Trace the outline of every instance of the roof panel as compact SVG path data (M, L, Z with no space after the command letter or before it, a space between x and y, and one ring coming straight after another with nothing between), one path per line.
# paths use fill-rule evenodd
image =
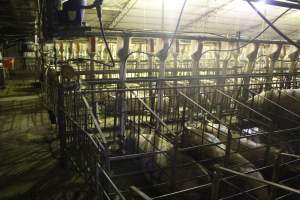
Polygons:
M197 32L201 32L205 31L220 34L234 34L240 31L244 37L251 37L261 31L265 24L263 20L254 12L247 2L240 0L188 0L186 5L180 25L181 32L187 31ZM104 1L104 23L107 28L114 22L115 24L114 28L120 30L141 30L170 31L174 31L181 8L184 0L112 0L108 1ZM291 33L294 38L299 36L298 26L300 19L300 11L296 10L292 10L274 24L286 34ZM255 6L271 21L287 9L285 8L268 5L265 5L261 3L255 3ZM91 25L98 26L97 18L91 15L96 15L95 11L87 11L86 20ZM277 37L276 33L271 29L262 36L266 39Z

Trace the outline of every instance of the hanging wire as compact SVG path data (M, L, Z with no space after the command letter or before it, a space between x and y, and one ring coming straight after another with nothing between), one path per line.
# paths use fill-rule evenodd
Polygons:
M221 49L217 50L218 49L214 50L208 50L203 52L200 56L201 57L205 54L209 52L221 52L236 51L243 48L247 46L253 42L258 38L266 31L272 26L268 25L267 27L255 36L255 37L244 44L238 47L237 48L220 50ZM270 23L273 24L278 20L284 15L292 9L290 8L289 8L280 15Z
M184 11L187 1L188 0L184 0L183 5L182 5L180 13L177 21L175 30L172 36L171 41L168 47L168 48L165 49L163 53L167 54L169 50L172 46L174 42L179 29L179 27ZM141 51L134 51L127 54L127 55L125 59L125 61L126 63L128 59L132 54L136 54L136 53L148 55L150 57L156 57L158 56L154 54Z
M274 26L272 22L270 22L256 7L249 1L251 0L246 0L248 3L257 14L266 22L269 26L270 27L279 35L291 44L298 48L299 49L300 49L300 45L295 42L282 32L276 27Z

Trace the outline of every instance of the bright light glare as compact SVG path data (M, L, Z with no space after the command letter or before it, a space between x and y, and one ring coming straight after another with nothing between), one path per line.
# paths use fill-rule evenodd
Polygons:
M261 0L256 3L257 8L262 9L264 9L266 6L266 0Z

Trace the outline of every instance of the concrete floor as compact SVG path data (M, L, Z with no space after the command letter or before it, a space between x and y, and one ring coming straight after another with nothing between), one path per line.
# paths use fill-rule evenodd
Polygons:
M90 190L79 177L73 175L71 169L65 170L60 167L58 160L59 155L58 152L58 142L55 127L50 124L46 110L42 108L42 106L38 91L32 87L30 78L24 78L21 80L15 77L14 80L8 81L5 89L0 91L0 186L0 200L9 199L52 199L60 199L65 200L74 199L92 199L93 194Z

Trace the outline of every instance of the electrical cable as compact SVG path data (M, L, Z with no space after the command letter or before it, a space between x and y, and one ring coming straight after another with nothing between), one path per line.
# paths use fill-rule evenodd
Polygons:
M184 0L184 2L181 9L177 22L175 30L171 40L170 44L166 50L166 54L172 46L176 37L179 27L183 14L187 1L188 0Z
M299 49L300 49L300 45L295 42L283 33L277 28L258 10L250 1L251 0L246 0L248 3L253 9L267 24L278 34L287 41L291 44L298 48Z
M163 53L167 54L169 50L172 46L175 40L176 36L178 32L179 27L183 14L187 1L188 0L184 0L183 4L181 8L179 16L177 21L175 30L171 39L171 41L169 45L164 51ZM127 62L128 58L132 55L137 53L142 54L149 55L147 56L153 57L157 57L157 55L154 55L154 54L141 51L134 51L127 54L127 55L125 59L125 62Z
M103 26L102 17L102 8L103 0L95 0L92 5L81 6L82 9L89 9L96 8L98 20L99 20L99 26L103 41L104 41L105 47L108 51L109 56L112 63L111 64L102 62L101 61L97 61L97 62L102 64L102 65L110 67L114 67L115 65L115 61L113 57L112 53L106 38L105 33ZM96 61L91 59L90 59L90 61Z
M209 52L221 52L236 51L243 48L247 46L253 42L258 38L266 31L270 28L270 25L268 25L268 26L253 38L244 44L238 47L233 49L215 50L211 50L203 51L205 52L201 53L200 58L205 54ZM272 24L273 24L278 20L285 14L292 9L290 8L288 9L281 14L275 19L273 20Z
M112 63L111 64L105 63L102 64L109 67L113 67L115 66L115 62L110 48L106 38L103 26L102 17L102 0L98 1L100 0L95 0L94 5L95 3L98 18L100 27L100 31L102 35L103 40L105 44L105 46L108 51L109 56Z
M233 49L215 50L208 50L201 53L200 58L205 54L209 52L221 52L236 51L243 48L247 46L253 42L258 38L271 27L273 27L270 25L272 25L277 21L284 15L292 9L290 8L289 8L281 14L275 19L265 28L253 38L244 44L238 47ZM166 52L170 49L176 36L180 22L183 12L186 2L186 0L183 5L179 16L174 34L171 42ZM125 63L130 55L137 53L145 54L149 56L155 57L156 55L149 53L141 51L134 51L130 53L126 56Z

